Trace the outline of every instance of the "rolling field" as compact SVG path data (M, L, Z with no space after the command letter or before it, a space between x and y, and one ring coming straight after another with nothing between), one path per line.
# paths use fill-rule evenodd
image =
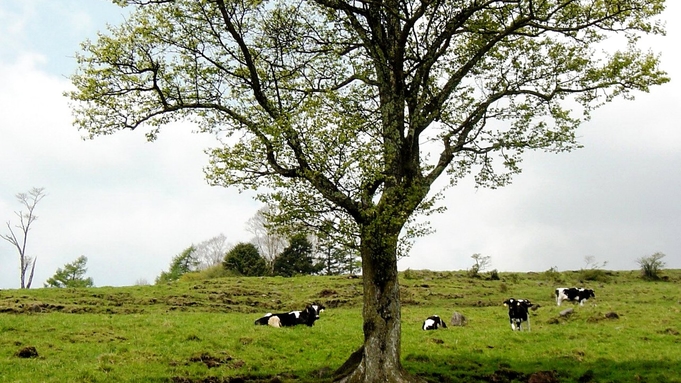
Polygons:
M168 285L74 289L0 290L0 382L329 382L334 372L363 342L361 316L362 290L361 278L310 276L290 278L228 278L180 282ZM402 306L402 357L405 368L431 382L681 382L681 270L664 270L665 281L647 282L639 278L639 271L604 272L597 280L580 282L582 272L500 273L500 280L472 279L463 272L406 271L400 274ZM277 328L252 325L263 313L298 309L317 301L327 308L313 327ZM529 299L540 308L532 312L531 332L511 332L503 300L510 297ZM597 297L582 307L567 303L558 308L552 295L555 287L574 286L594 288ZM468 325L426 332L421 330L422 320L435 313L448 320L455 311L464 314ZM571 307L575 310L569 317L561 317L558 312Z

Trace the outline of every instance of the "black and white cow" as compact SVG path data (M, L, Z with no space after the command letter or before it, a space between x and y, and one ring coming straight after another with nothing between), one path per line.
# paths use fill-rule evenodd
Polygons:
M308 326L313 326L314 322L319 319L319 314L326 308L322 305L318 304L311 304L301 311L293 311L286 313L269 313L258 319L253 323L256 325L267 325L275 321L271 321L273 317L277 317L279 320L276 327L282 326L283 327L296 326L294 325L304 324Z
M578 302L580 306L583 306L586 301L590 298L595 298L594 290L590 289L578 288L573 287L571 288L558 288L555 290L555 294L557 306L561 305L562 301L566 300Z
M443 328L447 328L445 321L443 321L438 315L434 315L429 317L423 322L422 330L433 330L437 329L441 327Z
M518 299L510 298L503 302L504 306L508 307L509 311L509 319L512 331L516 330L521 331L524 329L524 324L526 323L527 331L530 331L530 317L528 309L534 305L529 300L523 299Z

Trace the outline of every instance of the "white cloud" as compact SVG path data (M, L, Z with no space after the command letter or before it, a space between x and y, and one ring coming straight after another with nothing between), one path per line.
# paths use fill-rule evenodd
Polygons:
M124 132L90 141L83 141L79 132L71 124L71 117L63 91L70 86L67 80L49 75L36 69L36 56L22 56L9 65L0 63L0 105L4 105L0 123L4 137L0 144L0 163L4 164L3 176L0 180L0 217L13 218L12 212L21 208L14 199L15 194L35 187L46 187L47 196L40 203L36 210L39 217L29 235L29 250L38 257L34 286L39 286L60 267L82 255L88 256L89 273L97 285L133 284L140 277L151 281L168 267L171 258L189 245L223 233L233 242L248 241L251 235L244 231L245 223L259 207L248 194L239 194L235 191L209 187L203 178L202 168L208 163L202 150L217 143L212 137L190 133L191 126L176 125L167 127L156 143L145 142L142 132ZM0 244L0 288L18 286L18 257L7 242Z
M0 8L0 41L3 45L8 44L15 45L23 39L23 33L30 17L35 14L35 4L23 1L21 2L12 2L6 7Z

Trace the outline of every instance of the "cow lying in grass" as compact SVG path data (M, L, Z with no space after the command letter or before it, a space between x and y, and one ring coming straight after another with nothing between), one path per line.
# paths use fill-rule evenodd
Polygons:
M307 306L303 311L293 311L286 313L269 313L253 322L256 325L270 325L274 327L288 327L303 324L309 326L313 326L314 322L319 319L319 314L326 308L322 305L317 304L313 304Z
M440 327L447 328L447 327L444 321L437 315L435 315L428 317L424 322L422 328L424 330L434 330L439 328Z
M594 290L590 289L578 288L573 287L571 288L556 288L555 293L557 306L560 306L563 300L579 302L579 306L583 306L586 301L590 298L595 298Z
M511 298L503 302L504 306L509 307L509 320L513 331L517 330L522 332L524 323L526 323L527 331L531 330L530 329L530 321L529 308L534 305L528 300L522 299L517 299Z

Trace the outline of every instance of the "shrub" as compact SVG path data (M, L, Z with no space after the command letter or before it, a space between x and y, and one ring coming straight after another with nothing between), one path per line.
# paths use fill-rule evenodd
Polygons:
M227 277L237 276L238 274L236 272L224 268L223 265L215 265L199 271L191 272L184 274L180 277L180 281L184 282L191 281L196 281Z
M666 255L660 252L658 252L646 257L642 257L636 260L641 268L642 278L648 280L657 280L661 279L660 274L661 269L666 265L662 260Z
M580 272L580 280L592 281L603 282L608 282L610 278L609 277L607 272L603 270L599 269L582 269Z
M244 276L264 276L267 272L267 267L266 262L254 245L249 243L240 243L227 253L224 260L223 265L225 269L234 271Z
M404 279L409 280L417 279L419 278L418 273L417 273L409 268L407 268L403 273L403 275Z
M585 261L587 268L580 270L580 280L594 281L603 282L608 282L609 278L606 272L601 269L607 265L607 261L599 263L594 256L586 256Z
M492 280L500 280L500 278L497 269L493 269L495 270L490 271L489 279Z
M508 278L512 283L517 284L521 279L518 273L512 273L508 275Z
M561 277L561 273L557 271L557 266L556 268L555 266L550 268L544 272L544 275L546 279L555 283L562 283L563 281Z

